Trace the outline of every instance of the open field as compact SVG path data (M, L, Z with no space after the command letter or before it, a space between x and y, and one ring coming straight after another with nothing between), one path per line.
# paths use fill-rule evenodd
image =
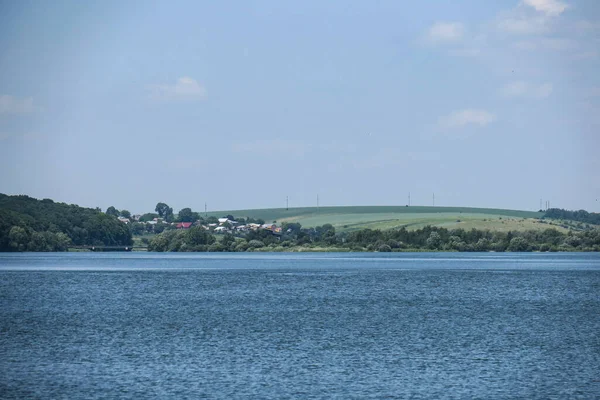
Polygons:
M450 229L460 228L467 229L487 229L500 231L517 230L542 229L554 227L560 230L565 230L558 226L541 223L537 220L544 214L537 212L514 210L460 207L380 206L357 206L353 207L338 207L304 208L240 210L213 212L208 214L219 217L230 214L236 217L245 217L260 218L268 222L299 222L305 227L313 227L329 223L333 225L337 231L349 231L367 228L384 230L405 227L409 229L418 229L428 225L443 227Z

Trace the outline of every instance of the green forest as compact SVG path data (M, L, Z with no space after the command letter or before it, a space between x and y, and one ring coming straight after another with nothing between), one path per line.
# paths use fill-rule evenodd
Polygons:
M38 200L25 195L11 196L0 194L0 251L65 251L75 246L127 246L133 243L132 234L128 226L122 223L114 216L102 212L98 209L87 208L55 202L49 199Z

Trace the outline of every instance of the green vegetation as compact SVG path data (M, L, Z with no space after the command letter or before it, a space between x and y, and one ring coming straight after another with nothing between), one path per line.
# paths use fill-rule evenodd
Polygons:
M150 242L149 251L227 251L231 252L262 251L374 251L382 252L403 251L494 251L498 252L513 251L600 251L600 230L592 230L564 233L552 228L519 232L507 232L483 230L449 229L429 226L414 230L404 228L383 231L379 230L366 229L349 232L336 233L335 227L329 224L312 228L304 228L298 223L283 223L280 235L268 229L257 229L236 237L228 233L218 240L203 227L198 226L189 230L169 231L156 236Z
M48 199L38 200L25 196L9 196L0 194L0 251L63 251L74 246L130 246L147 247L149 251L236 251L383 251L600 251L600 230L597 226L598 214L554 209L544 212L458 207L411 207L399 206L302 208L253 210L215 212L203 216L189 208L183 208L175 215L172 208L164 203L158 203L155 208L156 213L147 213L135 220L131 220L131 212L110 206L104 214L100 210L58 203Z
M590 224L596 225L600 225L600 213L590 213L584 210L572 211L561 209L552 208L547 210L544 215L544 218L550 219L567 220L580 222Z
M470 229L498 229L503 231L516 230L544 229L548 226L537 226L537 222L544 214L540 212L534 212L514 210L459 207L383 206L353 206L351 207L323 207L279 209L249 210L214 212L208 214L214 216L221 216L227 214L262 219L266 221L293 222L298 222L307 227L314 227L329 223L333 225L338 232L350 231L364 229L377 229L384 230L404 227L408 229L418 229L428 226L445 227L449 229L457 228Z
M88 245L97 246L128 246L132 244L132 234L127 226L117 220L116 216L106 214L97 209L85 208L74 205L68 205L64 203L57 203L49 199L39 200L26 196L8 196L0 193L0 251L66 251L68 247Z

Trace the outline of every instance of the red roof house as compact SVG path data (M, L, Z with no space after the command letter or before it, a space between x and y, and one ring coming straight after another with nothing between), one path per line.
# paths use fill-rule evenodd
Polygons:
M181 223L177 223L176 226L177 229L188 229L192 226L192 222L179 222Z

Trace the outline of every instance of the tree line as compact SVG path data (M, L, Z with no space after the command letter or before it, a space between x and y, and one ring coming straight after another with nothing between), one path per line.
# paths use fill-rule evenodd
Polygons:
M567 220L571 220L585 223L589 224L600 225L600 213L590 213L584 210L571 211L563 209L551 208L546 211L543 218L552 219Z
M98 209L87 208L55 202L49 199L40 200L23 195L11 196L0 194L0 251L66 251L68 247L77 246L128 246L133 243L132 234L127 225L120 222L113 216L102 212Z
M338 234L330 223L313 228L304 228L298 223L283 223L281 236L267 230L259 230L237 235L228 233L224 235L214 235L199 225L188 230L174 230L166 231L154 237L149 243L148 250L162 252L168 251L229 252L262 251L287 251L316 249L334 251L376 251L381 252L414 251L504 252L549 251L600 251L600 230L593 230L563 233L553 228L518 232L502 232L483 230L448 229L428 226L418 230L408 230L404 228L383 231L367 229Z

